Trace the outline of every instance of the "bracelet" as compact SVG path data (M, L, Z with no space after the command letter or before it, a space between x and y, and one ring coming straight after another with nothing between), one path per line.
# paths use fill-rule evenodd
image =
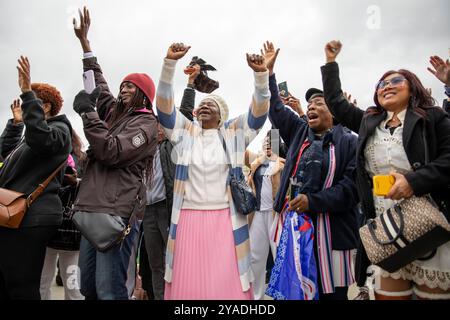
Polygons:
M187 88L194 89L195 89L195 88L194 84L187 84Z

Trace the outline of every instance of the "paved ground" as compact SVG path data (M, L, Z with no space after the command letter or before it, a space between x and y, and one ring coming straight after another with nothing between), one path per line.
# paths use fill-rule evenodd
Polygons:
M57 286L55 281L54 279L51 288L51 299L54 300L64 300L64 288L61 286Z
M57 286L55 281L53 281L51 289L52 299L53 300L64 300L64 291L63 287ZM348 296L350 300L357 296L358 292L358 288L354 285L349 288L349 291ZM272 298L267 296L265 296L265 300L272 300ZM373 294L371 291L371 298L373 301Z

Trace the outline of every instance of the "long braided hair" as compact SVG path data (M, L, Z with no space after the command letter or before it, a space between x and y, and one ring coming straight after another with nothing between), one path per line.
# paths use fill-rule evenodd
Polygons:
M141 89L136 86L136 90L135 93L128 104L124 104L120 96L120 91L116 104L107 120L107 124L108 124L110 128L120 120L126 116L134 111L139 110L144 108L148 110L153 114L152 104L150 100L144 93ZM145 177L144 177L147 181L151 181L153 168L153 156L148 158L145 167Z

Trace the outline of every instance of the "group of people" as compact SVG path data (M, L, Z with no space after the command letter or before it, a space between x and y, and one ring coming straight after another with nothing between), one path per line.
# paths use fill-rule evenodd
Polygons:
M29 208L17 230L0 225L0 299L38 299L48 297L49 284L54 277L57 254L65 286L69 281L68 266L76 265L74 284L66 289L66 299L127 300L132 295L128 282L134 282L135 251L140 248L140 269L148 268L143 284L153 299L213 299L260 300L267 294L275 299L346 300L351 284L365 287L370 263L357 231L367 219L374 218L401 201L414 196L430 195L443 214L450 218L450 62L433 55L429 69L445 86L447 98L440 108L414 73L406 70L388 71L378 80L374 93L375 106L362 110L342 91L336 59L342 48L340 41L331 41L325 45L325 63L321 68L324 89L309 88L304 95L308 104L305 112L295 96L280 97L274 69L279 52L270 41L264 44L260 54L247 54L247 63L254 75L254 88L250 104L239 117L229 119L229 108L224 98L212 93L219 84L206 76L204 60L195 58L187 69L188 83L179 109L174 98L174 79L177 62L189 52L190 47L176 42L167 49L158 85L145 73L131 73L122 80L117 98L112 94L88 39L91 20L89 12L85 7L74 30L83 50L83 69L94 71L96 89L90 93L82 90L75 97L72 108L81 116L85 136L89 144L87 151L83 153L80 139L65 116L60 114L63 102L59 91L51 85L31 82L30 63L26 57L19 58L18 72L22 103L16 99L11 107L13 115L0 138L0 149L3 165L0 169L0 187L29 194L62 163L68 163ZM375 289L375 299L450 299L450 241L437 248L433 258L413 262L393 273L380 270L380 286ZM130 231L120 243L105 251L99 250L83 235L78 246L65 259L66 251L48 247L61 224L63 208L59 191L68 184L76 193L69 212L85 215L106 214L120 217L125 225L132 224ZM248 171L247 181L256 198L255 213L241 215L230 190L230 172L237 177ZM396 181L385 198L373 194L372 176L391 174ZM260 131L268 117L272 125L259 153L252 153L247 147ZM269 250L274 262L266 290L266 266ZM208 93L195 108L195 91Z

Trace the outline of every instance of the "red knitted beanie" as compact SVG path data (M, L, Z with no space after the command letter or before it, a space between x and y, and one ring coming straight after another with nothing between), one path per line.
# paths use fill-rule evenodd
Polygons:
M132 73L125 77L122 82L130 82L137 86L140 90L142 90L148 99L150 99L151 103L153 104L154 99L155 95L155 85L153 81L147 74L143 73Z

